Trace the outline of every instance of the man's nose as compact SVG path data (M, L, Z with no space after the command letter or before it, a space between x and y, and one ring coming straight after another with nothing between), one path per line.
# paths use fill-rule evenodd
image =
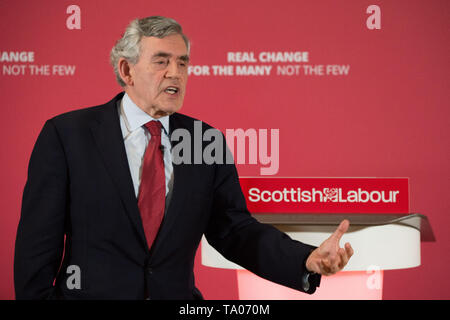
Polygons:
M179 78L181 73L180 68L177 62L170 62L167 67L166 76L168 78Z

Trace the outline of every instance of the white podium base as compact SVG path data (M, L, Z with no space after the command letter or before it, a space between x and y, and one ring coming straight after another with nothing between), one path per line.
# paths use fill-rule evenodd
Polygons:
M201 243L202 249L202 264L211 267L237 270L239 298L247 300L268 299L306 299L310 300L325 299L382 299L383 270L403 269L420 266L421 260L420 248L421 236L423 241L434 241L434 236L425 216L419 214L403 215L358 215L352 214L346 215L283 215L279 214L265 215L261 214L257 218L264 223L270 223L296 240L313 245L318 246L332 234L341 220L345 218L350 220L350 227L340 241L342 247L346 242L350 242L355 252L346 267L339 273L330 277L322 277L321 285L313 295L308 295L276 284L263 279L255 275L223 257L203 238ZM421 227L425 232L421 235Z
M382 300L383 270L375 270L367 272L363 271L345 271L329 277L322 277L320 286L313 295L306 294L293 289L282 286L261 278L246 270L237 270L238 295L240 300L337 300Z

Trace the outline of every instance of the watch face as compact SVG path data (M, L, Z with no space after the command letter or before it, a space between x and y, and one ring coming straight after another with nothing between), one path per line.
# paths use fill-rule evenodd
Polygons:
M310 288L309 277L311 274L311 273L307 271L303 277L302 280L302 284L304 291L308 291Z

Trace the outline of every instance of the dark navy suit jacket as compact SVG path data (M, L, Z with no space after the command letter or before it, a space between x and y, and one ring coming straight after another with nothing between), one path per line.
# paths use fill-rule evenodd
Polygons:
M152 249L148 248L134 191L119 121L117 104L122 97L123 92L104 105L74 111L57 116L46 122L37 140L30 159L27 182L23 193L22 210L16 238L14 269L16 299L190 299L203 298L195 286L193 268L195 254L203 233L211 245L228 259L267 279L303 291L301 279L305 271L304 262L313 247L293 240L273 227L259 223L248 212L234 164L174 164L174 182L171 201ZM178 113L170 115L170 131L181 128L194 132L194 119ZM66 279L73 274L66 272L70 265L79 266L81 288L68 288ZM307 293L314 292L321 279L316 277ZM203 130L211 128L203 122Z

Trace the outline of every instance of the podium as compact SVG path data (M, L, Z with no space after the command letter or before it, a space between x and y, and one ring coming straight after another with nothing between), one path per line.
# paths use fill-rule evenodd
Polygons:
M421 265L421 241L436 241L432 229L426 216L418 213L410 214L369 214L303 213L299 214L291 213L260 213L252 215L260 222L270 224L289 235L292 239L316 246L318 246L331 235L343 219L348 219L350 223L349 231L341 238L341 248L346 242L350 242L355 252L346 267L340 272L335 275L327 277L322 276L321 285L312 296L271 282L257 276L237 265L227 260L208 244L205 238L202 239L202 264L211 267L237 270L238 291L239 299L245 300L274 299L306 299L310 300L319 299L366 299L377 300L382 298L383 271L388 270L412 268Z

